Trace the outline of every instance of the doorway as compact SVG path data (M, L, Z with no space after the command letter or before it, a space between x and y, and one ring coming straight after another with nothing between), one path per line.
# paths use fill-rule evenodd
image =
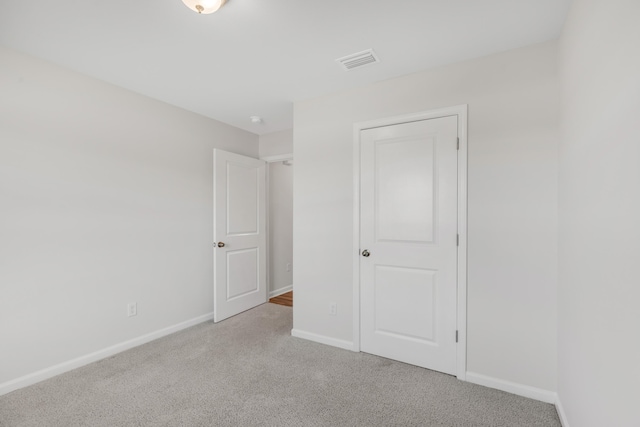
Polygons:
M292 154L286 154L262 158L267 162L267 182L268 204L267 220L268 226L268 276L269 302L292 307L293 303L293 173L294 163Z
M466 106L457 107L358 124L355 126L354 177L356 197L354 203L354 334L357 350L454 375L463 379L466 361Z

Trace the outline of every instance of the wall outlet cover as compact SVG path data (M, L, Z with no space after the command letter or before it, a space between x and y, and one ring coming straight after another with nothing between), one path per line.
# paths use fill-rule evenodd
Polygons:
M337 314L337 303L333 302L332 301L329 305L329 314L333 316L336 316Z
M137 303L129 303L127 307L127 313L128 317L136 316L137 314Z

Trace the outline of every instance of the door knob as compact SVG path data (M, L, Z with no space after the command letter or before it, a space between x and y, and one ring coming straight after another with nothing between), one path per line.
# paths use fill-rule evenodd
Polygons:
M225 247L225 243L221 242L219 242L218 241L217 246L221 248L224 247Z
M369 251L365 249L364 251L363 249L362 256L364 257L368 257L370 256L370 252Z

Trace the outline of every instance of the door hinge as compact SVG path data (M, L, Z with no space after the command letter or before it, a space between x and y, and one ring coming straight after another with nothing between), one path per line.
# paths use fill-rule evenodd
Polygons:
M457 150L459 150L460 146L460 139L461 138L457 137Z
M459 234L457 234L456 237L456 246L459 246Z
M455 342L458 343L458 330L456 330L455 337Z

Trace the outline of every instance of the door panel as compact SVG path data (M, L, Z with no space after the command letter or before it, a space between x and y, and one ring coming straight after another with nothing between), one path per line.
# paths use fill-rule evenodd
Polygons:
M230 163L226 164L227 170L227 235L254 234L258 232L259 212L258 194L259 192L259 176L260 170L253 166Z
M376 266L375 297L375 332L395 335L399 338L406 338L423 341L430 341L434 340L435 286L435 272L430 270L401 267ZM406 295L413 295L412 299L407 299Z
M361 250L368 249L370 257L360 257L361 283L361 350L367 352L447 373L454 374L456 369L455 331L456 327L457 261L457 116L440 118L363 130L360 135L361 147Z
M251 294L260 290L259 271L259 253L257 248L244 249L233 251L227 250L227 301L228 301Z
M265 197L266 168L263 161L215 149L214 154L214 319L217 322L254 307L267 301L266 276L266 241L265 226L266 222Z
M374 217L376 222L377 240L428 242L433 241L433 198L434 182L432 174L423 173L425 168L433 171L434 149L433 135L422 138L395 138L384 141L379 141L375 146L376 207L376 213Z

